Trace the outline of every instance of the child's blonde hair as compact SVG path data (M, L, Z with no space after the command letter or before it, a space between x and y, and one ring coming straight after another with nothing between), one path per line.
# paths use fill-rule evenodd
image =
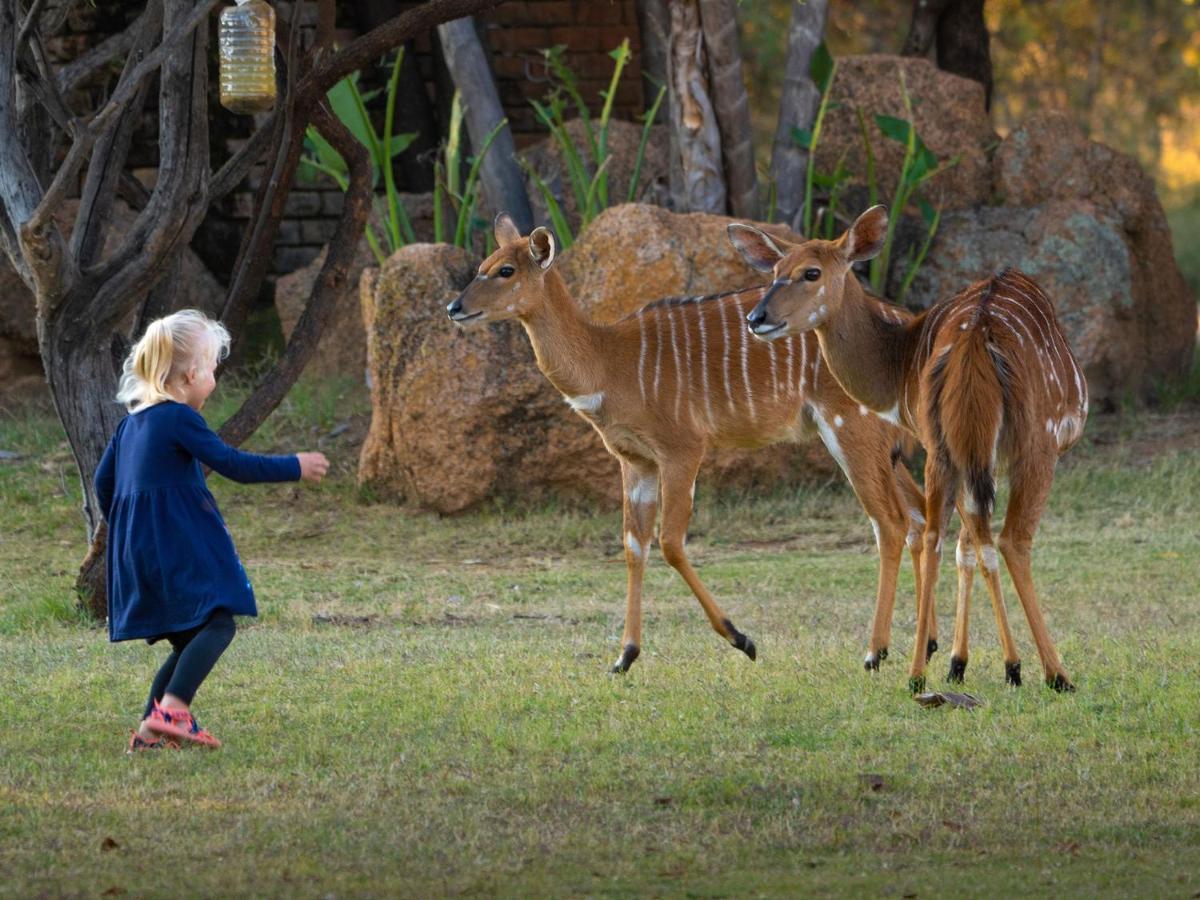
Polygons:
M218 362L227 356L231 339L229 333L222 324L193 309L186 309L152 322L125 360L116 400L125 404L131 412L174 398L166 389L170 382L194 366Z

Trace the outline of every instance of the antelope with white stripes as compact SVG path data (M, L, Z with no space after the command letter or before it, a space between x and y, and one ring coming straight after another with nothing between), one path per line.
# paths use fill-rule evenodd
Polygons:
M882 247L887 225L887 210L879 205L865 212L839 240L785 243L749 226L730 226L730 238L748 260L775 275L769 289L747 318L751 332L767 341L815 332L828 367L851 397L917 436L926 448L924 553L910 689L923 690L927 655L922 651L928 619L921 611L932 609L943 536L956 502L965 528L958 545L960 588L949 679L961 682L967 662L967 626L970 584L976 560L981 564L997 621L1009 684L1020 685L1020 661L1009 627L1000 590L997 544L1005 560L1033 634L1047 683L1058 691L1074 691L1042 617L1031 575L1031 545L1050 490L1057 458L1080 438L1087 415L1087 385L1046 296L1030 278L1008 269L915 316L867 294L851 271L852 263L872 258ZM1011 490L1003 530L994 546L991 529L997 463L1006 463Z
M612 670L624 673L640 654L642 583L658 506L663 509L659 540L664 559L685 579L717 633L754 660L756 645L735 627L691 568L684 547L697 473L707 446L749 447L802 438L816 431L844 470L873 524L881 557L874 624L865 667L875 670L886 655L899 563L907 541L919 570L919 521L909 515L924 508L919 490L895 453L900 432L851 401L822 366L816 341L806 336L766 346L747 335L743 318L763 293L761 289L655 302L609 326L591 323L577 307L555 267L555 237L543 227L523 238L507 215L499 215L494 226L498 249L483 261L473 282L448 307L448 316L460 326L517 318L528 332L538 366L571 407L592 424L620 465L623 486L624 542L628 578L626 613L621 653Z

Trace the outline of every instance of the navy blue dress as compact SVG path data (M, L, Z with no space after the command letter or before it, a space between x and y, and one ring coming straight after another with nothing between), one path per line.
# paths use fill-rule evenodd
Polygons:
M236 615L257 615L254 593L201 469L201 462L226 477L241 483L295 481L301 477L297 456L265 456L239 451L225 444L198 413L185 404L168 400L127 416L120 422L95 474L95 490L108 527L106 554L109 632L111 641L160 637L202 625L215 610L223 608Z

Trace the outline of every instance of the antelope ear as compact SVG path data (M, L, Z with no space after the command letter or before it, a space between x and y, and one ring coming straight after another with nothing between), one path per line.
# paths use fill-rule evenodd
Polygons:
M501 212L496 217L494 223L494 231L496 240L498 246L502 247L517 241L520 237L520 233L511 217L505 212Z
M733 223L727 226L727 234L733 246L752 267L762 272L772 272L776 263L785 255L773 238L759 229L740 223Z
M843 237L844 244L843 251L848 261L855 262L871 259L883 249L888 225L888 214L884 205L876 205L860 215Z
M529 236L529 251L531 256L543 270L548 269L554 260L556 251L556 243L553 234L546 227L538 227Z

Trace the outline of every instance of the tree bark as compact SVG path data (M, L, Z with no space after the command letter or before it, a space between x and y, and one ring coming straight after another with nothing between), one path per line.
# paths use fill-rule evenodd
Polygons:
M985 108L990 110L993 85L993 76L990 55L990 40L984 17L984 0L952 0L938 21L937 38L937 65L942 70L974 80L982 84L985 91Z
M808 0L793 3L788 36L788 53L777 128L772 153L771 174L776 194L776 218L798 231L801 225L799 218L802 211L804 188L809 152L796 143L792 133L795 128L806 129L812 127L820 102L820 93L810 76L813 55L823 39L827 16L827 0Z
M643 83L643 97L648 111L661 88L667 85L669 52L670 18L665 0L637 0L636 9L642 48L641 64ZM656 124L663 124L669 121L670 113L667 102L660 106L655 120Z
M480 153L488 135L505 117L493 74L471 18L462 18L439 25L437 30L448 68L463 99L465 120L474 154ZM507 212L523 234L533 229L533 218L523 176L515 157L515 146L510 127L506 123L498 133L480 167L480 182L495 212Z
M738 37L734 0L700 0L701 23L708 59L714 111L721 136L722 152L730 212L735 217L757 220L761 217L749 107L742 67L742 60Z
M720 134L709 93L706 61L697 0L671 0L670 76L669 81L671 113L671 187L673 208L678 212L697 211L725 214L727 195L723 171Z
M911 24L900 54L905 56L926 57L936 44L936 65L942 70L978 81L985 87L985 106L990 110L993 81L989 47L989 36L983 14L984 0L913 0Z

